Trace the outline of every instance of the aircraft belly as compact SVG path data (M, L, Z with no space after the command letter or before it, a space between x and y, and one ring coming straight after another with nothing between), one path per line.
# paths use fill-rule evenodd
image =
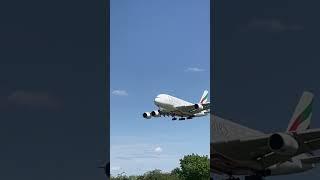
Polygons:
M180 117L186 116L185 114L177 110L174 106L170 105L163 105L159 107L160 110L167 113L174 114L176 116L182 116Z
M164 105L159 106L159 109L165 111L166 112L170 112L175 110L175 109L172 105L168 105L164 104Z
M287 161L287 162L280 164L274 165L268 168L269 169L271 170L271 175L284 175L298 173L306 171L311 169L315 167L311 164L300 164L296 162L291 162Z

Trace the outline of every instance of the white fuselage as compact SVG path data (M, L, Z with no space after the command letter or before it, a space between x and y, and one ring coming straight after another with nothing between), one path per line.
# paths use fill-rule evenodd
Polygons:
M178 110L174 107L181 106L187 106L194 105L194 103L191 103L187 101L181 99L170 95L164 94L159 94L154 100L154 104L159 107L159 109L165 112L169 112L176 111ZM204 110L204 111L194 114L194 116L198 117L207 115L207 110Z
M213 154L212 157L213 161L211 161L211 171L218 174L227 174L231 172L232 172L233 175L255 175L257 171L250 168L249 169L250 166L255 167L254 164L256 164L252 161L250 165L250 161L243 162L232 159L227 158L217 154ZM302 163L300 159L298 157L294 157L292 161L287 161L280 164L273 165L266 169L266 176L270 176L285 175L299 173L307 171L312 169L315 168L315 164L311 163Z
M301 161L297 159L297 160L292 162L290 161L285 162L279 165L274 165L270 167L269 168L271 174L270 174L271 176L278 175L285 175L297 173L303 172L311 169L315 167L315 164L305 163L301 163Z
M176 97L165 94L159 94L155 99L154 101L155 105L159 107L160 109L165 110L172 111L176 110L175 106L192 105L194 104L189 102L188 102L184 100L177 98Z

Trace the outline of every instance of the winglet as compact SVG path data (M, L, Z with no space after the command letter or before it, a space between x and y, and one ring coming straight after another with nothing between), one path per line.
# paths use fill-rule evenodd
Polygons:
M208 100L208 90L205 90L203 93L203 94L199 102L201 104L203 104L207 102Z
M313 99L314 95L310 92L305 91L302 95L298 104L296 107L290 122L288 127L287 130L289 132L294 131L298 131L305 130L310 128L311 119L312 115L312 109Z

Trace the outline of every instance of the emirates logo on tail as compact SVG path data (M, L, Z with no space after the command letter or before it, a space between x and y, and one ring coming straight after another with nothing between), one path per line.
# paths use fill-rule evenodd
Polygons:
M304 92L298 104L295 109L294 113L288 127L287 131L291 132L294 131L298 131L305 130L309 128L310 128L311 119L312 113L313 95L311 92Z
M302 123L306 122L309 118L310 117L311 119L312 111L312 101L307 108L295 119L290 128L289 131L294 131L298 130L298 128ZM310 126L308 122L307 128L311 127Z
M205 90L203 93L203 94L199 102L201 104L203 104L207 102L208 100L208 90Z

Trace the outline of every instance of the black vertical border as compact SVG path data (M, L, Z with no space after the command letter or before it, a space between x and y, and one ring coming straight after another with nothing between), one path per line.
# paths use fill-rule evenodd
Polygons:
M212 131L211 126L211 121L213 120L214 106L214 89L215 75L214 71L215 67L215 56L216 58L215 52L216 42L215 44L216 34L216 29L215 31L216 26L215 22L216 16L216 9L215 11L216 5L216 0L210 0L210 95L210 100L211 104L210 111L210 124L209 122L210 130L210 146L209 144L210 151L209 149L210 155L209 157L210 161L210 179L213 180L213 177L211 177L211 161L212 157L211 153L213 149L212 148L211 144L212 140L211 131Z
M104 0L105 7L104 10L104 36L105 34L104 41L104 46L105 52L104 56L105 60L104 80L105 84L105 95L104 99L105 99L104 113L105 117L104 121L106 121L106 131L105 135L106 139L106 157L105 172L107 177L110 178L110 0Z
M210 0L210 94L211 94L210 98L210 102L213 103L214 103L214 96L213 98L214 90L214 78L215 80L214 72L215 64L215 49L216 45L215 40L216 33L215 28L215 17L216 19L215 10L215 4L216 0ZM212 118L214 106L212 104L211 106L210 115L210 119ZM210 130L211 132L211 127Z
M210 0L210 94L211 94L210 98L210 102L214 103L214 96L213 98L214 90L214 83L215 75L214 77L215 59L215 49L216 45L215 41L216 33L215 29L216 25L215 23L216 13L215 9L216 5L215 5L216 0ZM213 115L213 111L210 110L211 113L209 114ZM213 108L213 105L212 106Z

